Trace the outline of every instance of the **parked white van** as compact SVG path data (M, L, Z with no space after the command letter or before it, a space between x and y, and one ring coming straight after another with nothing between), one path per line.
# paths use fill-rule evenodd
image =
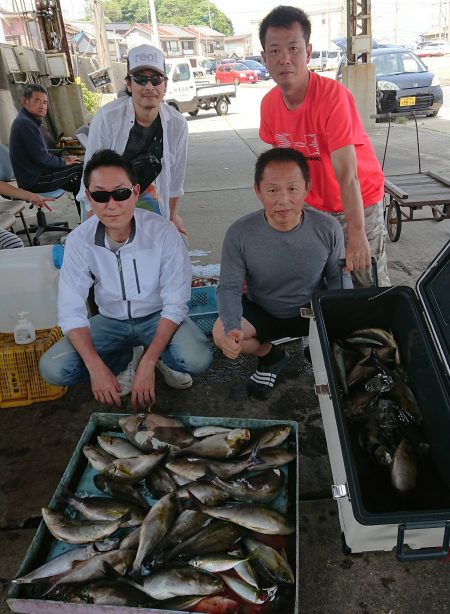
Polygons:
M337 49L335 50L329 50L327 56L326 70L337 70L341 57L342 53L341 50Z
M327 66L327 60L328 52L325 50L313 50L311 54L310 60L308 64L308 68L313 72L317 70L322 71L326 70Z

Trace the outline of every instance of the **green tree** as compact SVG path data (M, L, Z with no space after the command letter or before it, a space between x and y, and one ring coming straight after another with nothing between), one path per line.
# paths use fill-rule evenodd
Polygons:
M158 22L172 24L180 26L196 25L205 26L210 26L215 30L225 35L233 35L233 28L231 20L222 12L218 9L214 3L209 0L155 0L155 5Z
M225 35L233 35L233 27L230 19L209 0L155 0L156 15L159 23L171 24L179 26L187 26L191 25L210 26L215 30ZM104 10L105 18L109 21L122 21L132 23L149 23L150 19L147 0L104 0Z

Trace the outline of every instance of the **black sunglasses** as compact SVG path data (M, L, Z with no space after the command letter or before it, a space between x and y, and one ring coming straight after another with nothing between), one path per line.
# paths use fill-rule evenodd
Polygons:
M128 199L134 191L135 185L130 188L119 188L112 191L96 191L92 192L87 190L91 197L95 202L102 203L108 203L111 197L116 201L124 201Z
M161 75L143 76L145 75L129 75L130 78L137 84L141 86L146 86L149 81L152 86L157 86L161 84L165 81L166 77Z

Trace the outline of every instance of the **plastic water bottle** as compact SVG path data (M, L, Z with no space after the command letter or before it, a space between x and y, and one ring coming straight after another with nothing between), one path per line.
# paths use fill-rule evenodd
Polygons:
M17 315L17 322L14 328L14 337L15 343L20 345L24 344L28 344L34 342L36 338L35 330L32 323L27 319L28 312L19 312Z

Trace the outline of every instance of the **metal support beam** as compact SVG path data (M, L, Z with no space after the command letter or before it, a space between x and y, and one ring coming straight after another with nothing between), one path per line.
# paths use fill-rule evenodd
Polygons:
M353 51L354 45L354 38L360 36L372 36L371 17L371 0L347 0L347 55L349 64L356 64L356 55ZM362 63L368 62L368 53L362 53Z

